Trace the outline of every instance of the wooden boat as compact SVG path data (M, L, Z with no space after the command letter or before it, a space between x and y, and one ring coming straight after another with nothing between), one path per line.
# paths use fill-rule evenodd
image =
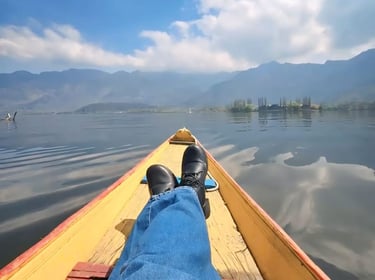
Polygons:
M8 114L7 114L5 118L1 119L0 120L5 121L15 121L17 113L16 111L13 115L12 117L9 112Z
M68 218L44 238L1 270L0 279L69 279L85 279L72 277L72 273L83 275L77 267L94 267L98 270L112 266L118 258L135 220L149 198L148 187L140 182L151 164L161 163L171 168L175 173L179 175L182 156L186 146L194 142L199 143L189 130L181 129L163 143L133 168L81 209ZM229 279L329 279L298 246L231 177L207 150L209 165L209 173L220 186L217 191L207 192L211 207L211 216L207 219L212 255L212 262L222 278ZM102 273L103 278L109 273L107 269L106 275Z

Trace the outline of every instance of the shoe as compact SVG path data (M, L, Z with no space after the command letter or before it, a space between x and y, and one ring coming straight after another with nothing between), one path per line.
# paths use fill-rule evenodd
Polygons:
M204 150L198 145L192 144L185 150L182 161L182 166L181 179L180 186L191 186L196 192L198 196L199 201L204 213L205 217L208 218L210 214L210 209L209 202L205 195L205 181L208 170L207 156Z
M171 170L164 166L159 164L158 164L150 166L147 170L146 175L149 188L150 195L155 195L174 189L177 185L178 187L178 182L175 176Z

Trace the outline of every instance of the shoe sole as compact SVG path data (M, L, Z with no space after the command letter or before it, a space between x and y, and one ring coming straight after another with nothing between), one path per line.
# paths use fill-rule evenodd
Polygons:
M203 212L206 219L210 216L210 204L208 199L206 197L204 204L202 206Z

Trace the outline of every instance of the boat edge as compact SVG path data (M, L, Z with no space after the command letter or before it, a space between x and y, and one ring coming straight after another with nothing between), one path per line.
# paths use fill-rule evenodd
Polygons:
M6 265L0 269L0 279L8 279L18 271L24 265L35 256L36 256L39 251L47 246L68 228L73 224L79 220L79 218L83 216L87 213L98 203L102 200L115 189L125 180L135 172L138 168L140 166L148 160L167 142L169 143L172 138L174 134L169 137L154 149L128 171L113 183L105 189L81 208L68 217L63 221L59 224L50 232L39 241L33 245L28 249L22 253Z

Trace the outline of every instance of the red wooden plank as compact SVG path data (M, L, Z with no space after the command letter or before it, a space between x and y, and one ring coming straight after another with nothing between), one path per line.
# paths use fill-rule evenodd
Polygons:
M97 272L77 271L73 271L69 273L68 277L74 277L78 278L89 279L94 277L99 278L105 278L109 277L109 273Z
M104 272L106 273L112 269L112 267L107 265L101 264L90 263L84 262L78 262L73 269L73 271L85 271L100 272Z
M98 278L103 279L107 279L111 273L112 267L107 265L91 263L87 262L81 262L77 263L69 274L66 279L69 280L80 280Z

